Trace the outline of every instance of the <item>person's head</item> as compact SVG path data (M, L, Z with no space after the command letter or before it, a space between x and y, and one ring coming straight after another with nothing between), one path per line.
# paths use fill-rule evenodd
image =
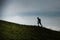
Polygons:
M39 17L36 18L39 19Z

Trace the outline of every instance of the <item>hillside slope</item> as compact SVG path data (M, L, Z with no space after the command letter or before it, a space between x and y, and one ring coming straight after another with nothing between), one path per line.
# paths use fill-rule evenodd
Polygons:
M10 22L0 20L0 40L60 40L60 32L54 31L46 28L35 26L24 25L12 23Z

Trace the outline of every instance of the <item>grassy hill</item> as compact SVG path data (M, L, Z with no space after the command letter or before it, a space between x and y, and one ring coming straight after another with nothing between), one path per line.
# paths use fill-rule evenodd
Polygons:
M0 40L60 40L60 32L51 30L43 27L33 26L27 25L23 25L9 22L0 20Z

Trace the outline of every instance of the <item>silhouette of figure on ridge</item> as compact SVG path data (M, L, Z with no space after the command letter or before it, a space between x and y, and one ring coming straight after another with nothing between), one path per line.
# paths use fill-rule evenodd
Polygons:
M37 23L39 28L39 23L42 28L41 20L38 16L37 19Z

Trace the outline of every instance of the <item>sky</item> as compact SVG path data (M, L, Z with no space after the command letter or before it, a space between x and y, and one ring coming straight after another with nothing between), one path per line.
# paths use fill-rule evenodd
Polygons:
M1 13L0 18L1 20L5 20L11 22L12 22L20 24L31 25L37 25L37 18L38 16L41 20L43 26L50 29L60 31L60 0L4 0L0 3L1 5L0 4L1 11L0 15Z

